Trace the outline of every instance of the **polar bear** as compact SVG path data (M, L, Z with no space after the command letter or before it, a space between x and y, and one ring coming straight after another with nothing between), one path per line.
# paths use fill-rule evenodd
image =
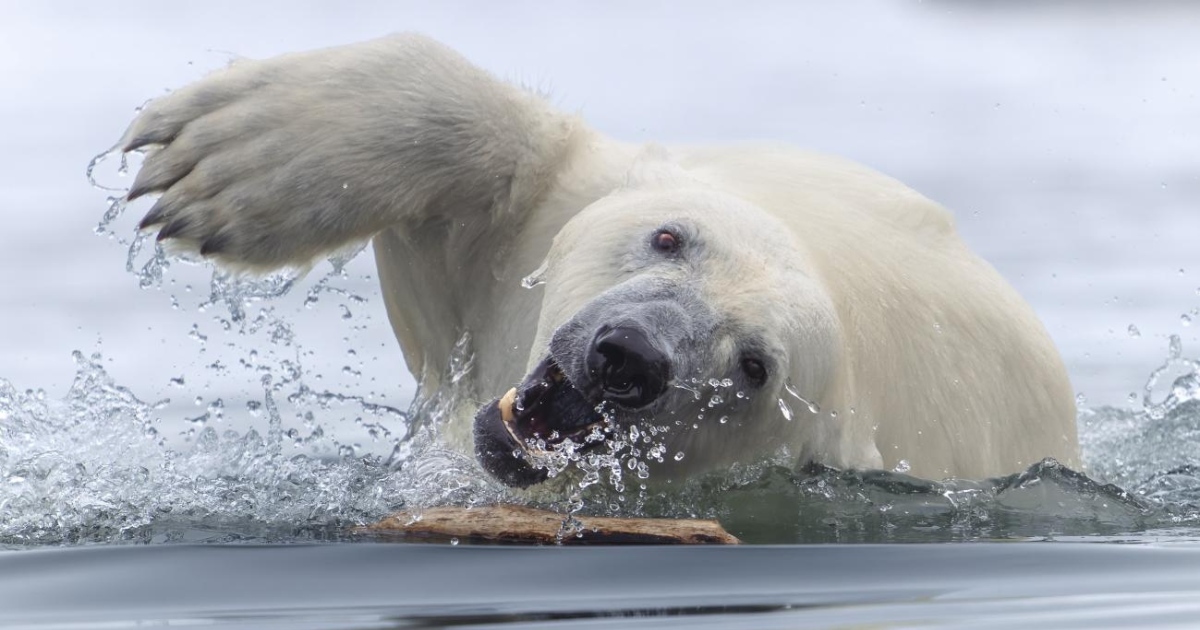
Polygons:
M780 147L665 148L621 143L590 129L578 116L557 112L540 97L495 79L443 46L419 35L401 36L260 61L241 61L146 105L119 145L146 156L127 198L160 194L139 226L231 269L257 271L302 264L357 241L372 240L389 319L411 370L428 393L453 389L461 403L441 428L448 442L475 454L484 469L508 485L526 487L546 480L538 453L595 448L615 433L640 426L666 441L652 476L678 479L785 451L796 463L872 469L907 465L914 476L978 478L1015 471L1048 456L1073 465L1077 459L1074 404L1062 361L1033 311L996 272L963 245L946 210L894 180L842 159ZM471 335L475 363L465 377L447 378L449 356L465 330Z

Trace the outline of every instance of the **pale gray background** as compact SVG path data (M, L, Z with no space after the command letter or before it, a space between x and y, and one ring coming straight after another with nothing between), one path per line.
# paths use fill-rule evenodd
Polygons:
M221 66L232 54L255 57L356 41L407 29L431 34L497 74L550 90L561 107L581 110L594 126L619 138L673 143L783 141L851 157L893 175L956 211L964 236L1031 300L1062 349L1077 389L1092 403L1122 404L1166 354L1166 335L1181 334L1186 354L1200 354L1196 325L1184 328L1179 316L1200 306L1200 99L1200 11L1185 3L1117 2L678 2L210 2L4 2L0 15L0 377L60 397L74 374L70 350L101 351L114 378L148 400L181 395L168 378L187 377L186 399L257 390L255 375L230 370L219 383L203 367L219 352L213 339L204 358L187 334L193 323L212 329L211 313L196 313L183 298L184 275L204 294L204 271L192 269L161 290L142 290L124 267L124 248L91 232L105 208L105 193L92 189L82 175L89 158L113 144L141 102ZM401 406L413 392L370 281L370 259L355 261L354 289L372 299L343 321L336 301L324 300L309 313L291 303L309 367L346 392L367 391ZM337 378L354 348L369 387ZM220 339L231 363L246 350L235 336ZM123 235L131 231L135 216L115 225ZM180 295L185 308L172 310L169 295ZM1131 323L1142 331L1137 339L1125 332Z

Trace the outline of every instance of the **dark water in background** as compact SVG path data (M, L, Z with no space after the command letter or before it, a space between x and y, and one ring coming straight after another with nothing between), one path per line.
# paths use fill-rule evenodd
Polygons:
M1190 626L1195 616L1200 479L1200 391L1194 379L1200 297L1200 133L1198 15L1186 4L1023 3L1002 11L987 3L848 3L842 8L773 6L707 7L682 16L669 6L509 6L481 17L477 6L217 4L204 11L146 3L58 12L30 4L0 26L0 78L15 98L0 101L3 203L0 379L0 544L19 553L0 553L0 624L121 626L135 619L289 628L465 624L724 627L823 627L864 623L986 627L1038 623L1055 627ZM384 317L368 253L333 273L324 265L277 298L286 281L250 287L144 249L119 271L138 207L91 235L105 197L80 178L81 164L118 135L139 101L223 62L225 49L253 56L357 40L408 27L428 32L500 73L551 86L599 128L622 138L677 142L784 141L854 157L899 178L955 210L964 236L1032 301L1065 356L1081 400L1084 472L1044 463L1005 479L931 482L892 472L791 471L764 463L663 495L639 493L632 474L624 502L600 482L579 496L587 510L716 517L750 543L932 543L972 541L970 545L798 546L720 550L510 549L375 544L345 533L398 507L496 501L505 496L467 461L439 450L409 424L406 412L413 391ZM108 162L101 181L121 184Z

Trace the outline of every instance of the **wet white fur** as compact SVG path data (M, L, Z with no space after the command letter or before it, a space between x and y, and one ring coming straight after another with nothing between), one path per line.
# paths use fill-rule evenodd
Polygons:
M782 375L761 395L737 440L709 425L693 434L686 462L692 470L767 454L753 451L785 445L799 458L836 466L890 468L907 459L916 475L977 477L1012 472L1049 455L1074 464L1077 451L1073 399L1061 360L1033 312L994 270L963 246L946 211L893 179L837 158L777 147L647 149L610 140L529 93L496 80L434 41L408 35L261 61L243 61L149 104L125 135L125 146L149 148L134 192L160 192L161 227L175 221L174 238L195 248L209 242L219 263L253 271L304 263L356 240L373 238L386 305L407 363L429 395L446 386L447 359L463 331L470 331L475 361L471 374L454 385L462 402L444 432L466 451L476 403L503 394L542 355L552 330L614 278L613 253L663 218L688 217L717 244L704 267L704 293L719 313L780 338L789 379L822 410L814 415L788 397L797 417L789 422L777 409ZM549 255L548 284L528 291L518 284Z

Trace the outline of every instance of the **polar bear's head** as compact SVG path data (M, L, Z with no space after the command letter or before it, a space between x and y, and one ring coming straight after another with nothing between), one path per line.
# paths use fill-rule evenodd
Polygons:
M582 210L556 235L544 268L545 293L533 353L525 381L506 396L482 407L476 417L476 452L484 468L509 485L528 486L544 480L547 472L530 463L529 448L551 448L566 438L592 449L608 431L633 425L664 429L666 457L653 467L660 478L687 475L749 457L763 457L785 446L804 448L806 428L781 414L778 402L785 385L802 396L819 397L832 379L839 343L833 306L807 261L802 245L782 221L745 200L719 192L667 165L631 178L630 184Z

